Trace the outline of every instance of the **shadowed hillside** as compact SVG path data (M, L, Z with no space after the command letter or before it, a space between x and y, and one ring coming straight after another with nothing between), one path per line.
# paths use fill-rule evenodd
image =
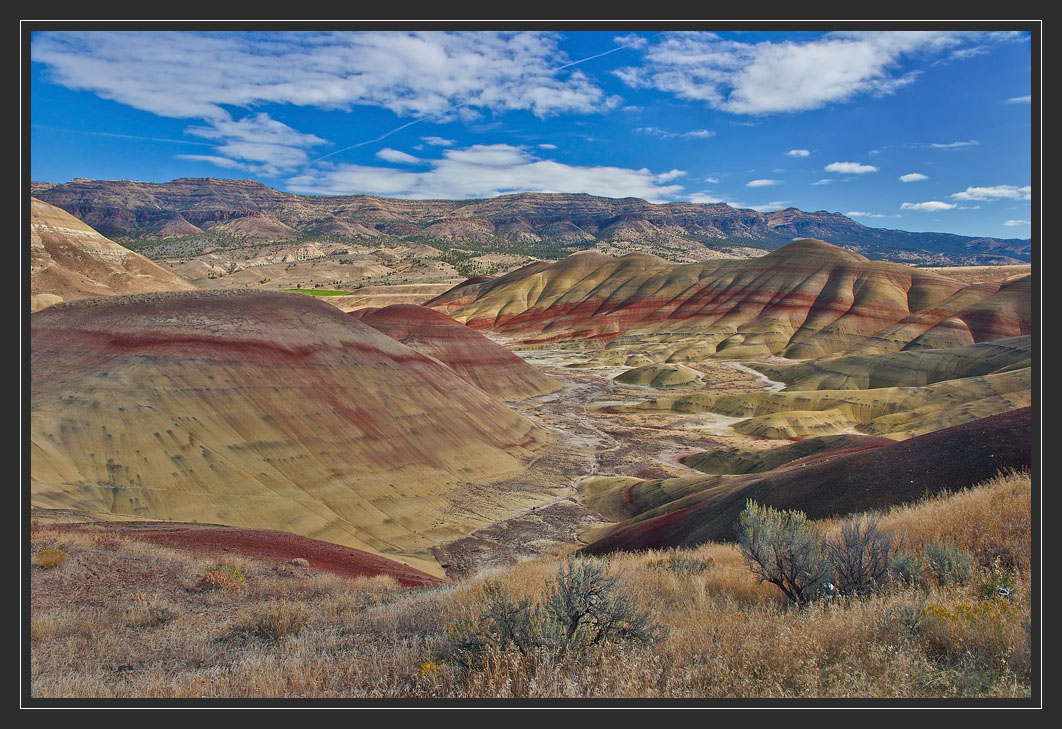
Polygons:
M811 518L822 518L902 504L946 490L957 490L1007 469L1021 470L1031 466L1031 413L1028 407L881 447L845 453L793 464L761 474L644 481L619 486L617 492L603 497L613 509L625 511L628 518L584 548L589 554L695 545L709 541L732 540L737 517L748 499L777 508L802 510Z

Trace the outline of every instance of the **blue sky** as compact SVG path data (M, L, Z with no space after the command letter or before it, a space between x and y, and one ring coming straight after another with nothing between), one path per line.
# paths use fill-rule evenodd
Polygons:
M857 31L761 30L751 23L746 31L676 30L495 31L401 30L395 25L360 31L279 30L102 30L33 32L30 46L31 180L63 183L77 177L163 182L180 177L252 178L284 191L314 194L364 193L407 198L477 198L522 191L567 192L668 201L718 202L765 211L784 207L841 212L869 226L1011 238L1031 236L1033 124L1033 50L1029 32L986 25L892 30L869 25Z

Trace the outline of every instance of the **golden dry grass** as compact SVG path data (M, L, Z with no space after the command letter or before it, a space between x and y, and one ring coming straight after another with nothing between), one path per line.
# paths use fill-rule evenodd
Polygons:
M33 697L391 697L615 697L660 698L787 697L1029 697L1037 677L1032 654L1031 489L1029 474L1011 474L965 491L890 510L882 520L914 549L943 538L969 549L977 557L973 580L962 586L893 587L872 596L816 602L802 609L788 605L774 586L758 584L733 544L708 544L689 550L619 554L596 560L640 608L648 609L667 632L657 645L614 644L570 654L546 650L526 654L491 645L471 671L444 660L447 628L464 618L479 619L487 580L501 580L514 598L541 601L562 560L536 559L440 587L405 589L389 578L347 579L289 566L234 559L228 563L247 577L243 590L195 592L191 588L212 563L180 552L125 540L102 544L86 534L61 534L44 526L34 529L32 551L61 548L68 560L50 571L31 567L30 676ZM1008 597L986 596L978 588L996 579L1003 569L1014 587ZM840 522L822 522L828 532Z

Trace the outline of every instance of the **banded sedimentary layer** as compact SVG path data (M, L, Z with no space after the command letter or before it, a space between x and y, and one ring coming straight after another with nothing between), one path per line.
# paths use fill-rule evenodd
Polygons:
M36 506L281 530L383 554L439 574L426 550L436 543L462 535L525 506L530 496L468 487L515 475L551 441L551 436L445 366L312 297L282 293L214 292L116 297L55 306L32 315L30 438L32 503Z
M109 240L75 217L55 206L34 198L31 202L30 239L30 309L35 311L62 301L71 301L91 297L166 291L184 291L196 289L191 283L144 257Z
M379 309L355 310L351 315L396 340L443 363L464 379L491 394L506 400L523 399L556 391L562 386L504 347L476 331L438 311L417 305L392 305Z

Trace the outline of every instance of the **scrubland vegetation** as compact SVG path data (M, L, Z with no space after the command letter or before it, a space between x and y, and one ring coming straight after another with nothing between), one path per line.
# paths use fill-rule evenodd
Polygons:
M792 599L751 570L739 544L706 544L694 549L534 560L435 588L404 588L389 578L345 579L313 571L302 559L278 566L241 558L212 561L103 533L65 532L45 523L33 526L29 630L32 697L499 697L650 698L795 697L1029 697L1039 673L1034 626L1030 475L1011 473L970 489L883 512L860 522L844 519L805 523L835 547L861 535L869 523L889 538L889 567L861 587Z

